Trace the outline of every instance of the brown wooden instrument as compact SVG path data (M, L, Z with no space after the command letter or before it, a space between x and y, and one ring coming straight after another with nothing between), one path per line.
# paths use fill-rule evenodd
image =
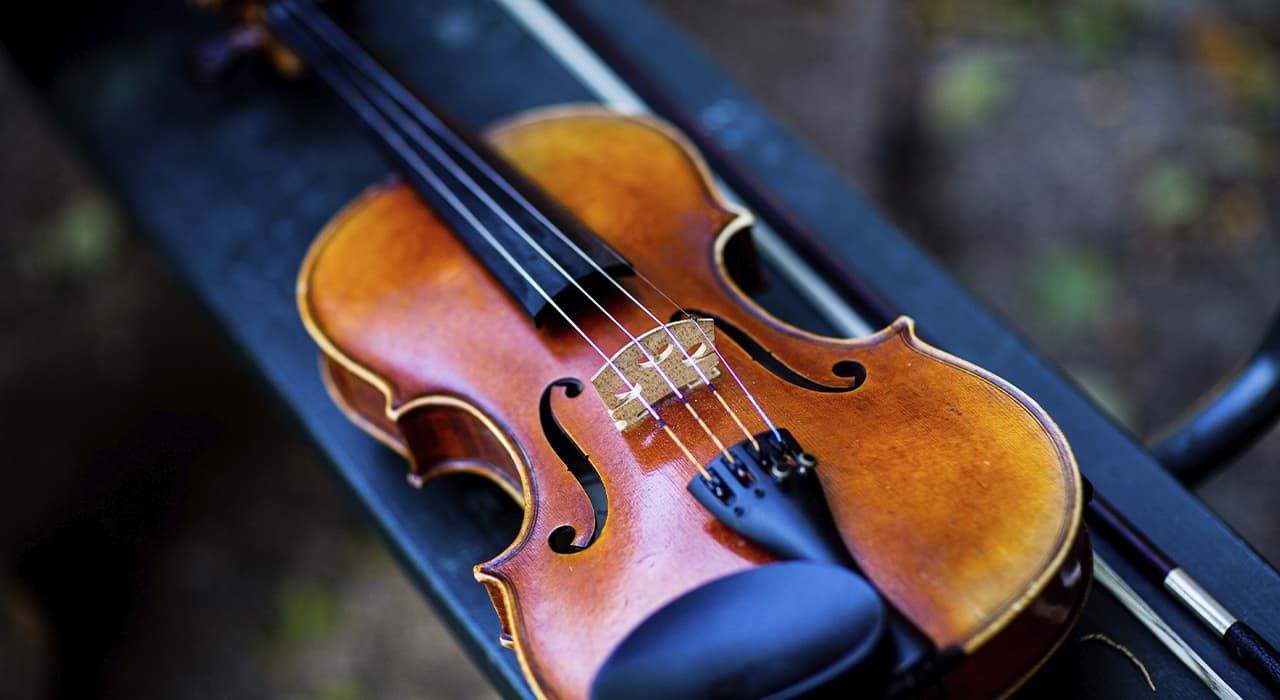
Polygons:
M705 509L690 493L701 485L718 492L734 458L788 433L787 469L815 472L841 541L859 570L945 660L940 683L954 697L990 697L1015 689L1063 639L1082 607L1089 578L1089 546L1081 522L1082 486L1069 446L1048 416L1025 394L994 375L921 342L907 317L869 338L843 339L815 336L771 317L749 295L758 283L747 214L722 200L697 154L663 122L588 106L560 107L518 116L487 132L503 163L420 103L409 105L361 60L325 62L327 34L312 27L302 3L290 3L268 24L317 69L380 135L410 181L376 184L337 215L316 240L298 276L298 305L307 329L323 351L325 381L351 419L409 459L414 484L452 472L480 473L502 486L525 507L521 532L508 549L475 569L502 619L502 640L515 651L535 692L547 697L586 698L601 666L623 639L663 606L712 581L777 559ZM486 238L481 229L536 227L568 231L566 238ZM553 293L544 287L553 267L570 283ZM537 253L543 239L561 248Z

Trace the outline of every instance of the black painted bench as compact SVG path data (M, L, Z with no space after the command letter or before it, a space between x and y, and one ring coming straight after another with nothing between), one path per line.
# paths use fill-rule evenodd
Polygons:
M349 424L324 393L316 369L316 352L293 310L293 278L308 243L331 213L388 169L349 116L315 84L282 82L259 71L242 71L215 86L193 83L177 68L180 52L220 30L220 20L191 11L184 3L116 2L60 46L24 41L12 22L3 34L16 59L134 216L165 251L223 327L331 460L337 478L364 506L374 527L503 696L530 696L513 654L498 644L498 620L470 567L504 548L520 516L498 491L464 478L437 481L418 491L406 487L402 461ZM1280 577L1073 386L991 315L745 96L641 0L577 4L692 115L730 104L740 116L734 124L706 126L891 302L912 315L934 343L1010 379L1040 402L1064 429L1088 478L1231 608L1271 639L1280 639ZM466 121L479 126L528 107L589 99L589 94L496 3L485 0L385 1L374 11L357 2L350 18L353 31L408 77ZM1025 693L1028 697L1137 697L1148 692L1141 676L1102 645L1068 644ZM1077 633L1102 632L1131 649L1150 669L1163 697L1203 697L1207 691L1106 593L1095 588ZM1256 697L1265 692L1188 614L1139 578L1104 541L1095 545L1188 642L1241 693ZM804 308L780 297L777 306L803 316Z

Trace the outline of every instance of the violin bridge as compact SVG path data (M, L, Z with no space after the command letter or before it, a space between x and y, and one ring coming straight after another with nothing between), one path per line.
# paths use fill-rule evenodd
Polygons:
M709 319L685 319L667 324L671 337L662 326L647 332L615 354L611 359L613 366L607 363L592 377L592 383L607 408L617 428L624 431L641 422L648 413L644 403L652 406L673 393L659 372L666 375L670 382L685 392L703 383L697 369L709 380L719 376L719 359L714 349L714 322ZM635 388L631 390L614 369L615 365ZM684 348L685 352L673 346L671 335ZM649 360L637 344L642 344L654 362Z

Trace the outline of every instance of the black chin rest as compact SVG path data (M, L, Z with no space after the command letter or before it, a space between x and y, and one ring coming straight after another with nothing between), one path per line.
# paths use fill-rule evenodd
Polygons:
M874 589L859 574L840 566L810 561L787 561L757 567L709 582L664 606L631 632L608 657L592 684L592 700L671 698L693 699L790 698L805 694L847 674L871 673L869 680L883 681L892 669L875 656L886 627L887 609Z

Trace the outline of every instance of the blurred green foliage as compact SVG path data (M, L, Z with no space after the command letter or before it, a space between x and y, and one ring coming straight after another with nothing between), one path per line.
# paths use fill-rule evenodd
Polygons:
M317 700L364 700L365 695L360 685L350 679L331 679L322 684L316 696Z
M78 195L61 207L53 218L41 226L35 235L27 237L25 249L19 252L18 268L25 276L32 279L88 277L105 268L115 257L121 246L124 228L120 215L104 194L94 191Z
M1274 47L1260 33L1257 28L1245 22L1234 21L1216 13L1200 12L1188 20L1184 29L1185 42L1192 61L1218 92L1243 111L1261 113L1252 116L1274 117L1280 108L1280 72Z
M1144 219L1151 224L1164 229L1188 225L1201 216L1209 200L1207 185L1196 169L1182 162L1161 159L1148 167L1136 182L1136 194Z
M1080 2L1069 2L1058 5L1054 24L1056 36L1062 45L1078 60L1090 63L1102 62L1108 60L1127 47L1136 27L1144 15L1144 5L1136 0L1085 0Z
M1028 270L1028 282L1032 290L1035 313L1049 332L1061 337L1076 334L1100 317L1115 297L1117 286L1117 271L1108 257L1092 250L1074 249L1057 251L1049 254Z
M353 680L344 678L336 678L326 680L320 683L314 694L293 696L288 700L364 700L366 694L360 685Z
M926 87L924 111L926 121L935 132L953 135L971 132L985 125L998 110L1009 101L1011 93L1010 77L1006 62L1000 55L987 51L976 50L955 55L944 63L931 75Z
M335 593L327 587L312 582L294 582L285 586L279 595L277 623L272 638L273 646L278 649L286 649L301 643L328 636L336 629L338 622L338 605Z
M1007 41L1035 39L1050 40L1069 50L1074 57L1088 61L1105 60L1127 47L1136 29L1147 13L1147 3L1143 0L1077 0L1070 2L1034 2L1026 0L915 0L910 3L912 16L921 30L930 35L963 35Z

